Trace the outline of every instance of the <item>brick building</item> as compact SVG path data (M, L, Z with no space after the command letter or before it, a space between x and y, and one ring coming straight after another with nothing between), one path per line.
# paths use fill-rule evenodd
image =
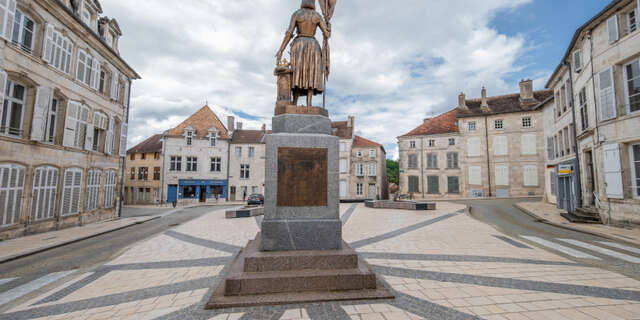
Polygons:
M162 184L162 134L156 134L128 150L125 173L124 203L129 205L136 204L140 205L157 204L164 202L161 196Z

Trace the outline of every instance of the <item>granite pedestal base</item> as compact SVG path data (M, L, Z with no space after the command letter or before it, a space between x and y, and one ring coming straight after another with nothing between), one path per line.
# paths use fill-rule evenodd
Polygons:
M264 207L260 206L247 206L240 208L226 211L224 216L228 219L239 218L246 218L253 217L261 215L264 215Z
M327 301L374 299L389 299L394 297L390 291L378 281L365 262L358 257L356 252L344 242L339 250L261 252L258 247L262 236L258 234L257 238L248 244L235 259L224 278L206 306L207 309L211 309L265 305L320 302Z

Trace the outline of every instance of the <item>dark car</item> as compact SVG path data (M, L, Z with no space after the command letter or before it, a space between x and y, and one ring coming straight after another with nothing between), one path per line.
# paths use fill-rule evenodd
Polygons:
M248 199L248 205L263 205L264 203L264 196L261 194L251 194Z

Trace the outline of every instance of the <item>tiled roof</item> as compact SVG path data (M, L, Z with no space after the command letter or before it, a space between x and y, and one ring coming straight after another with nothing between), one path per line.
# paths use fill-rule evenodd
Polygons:
M233 134L231 142L233 144L259 144L264 143L265 132L261 130L235 130Z
M520 93L491 97L487 98L489 108L489 112L483 112L481 109L481 99L476 99L466 100L467 110L458 109L457 118L476 116L498 114L506 113L530 111L554 94L552 90L542 90L540 91L534 91L534 100L531 101L521 102L520 97Z
M348 121L338 121L336 122L332 122L333 135L338 137L342 139L351 139L353 136L353 127L349 127L348 125Z
M209 134L208 130L213 127L217 128L220 139L230 139L227 129L220 120L209 107L206 105L192 115L176 127L168 131L167 136L183 136L185 128L189 126L193 127L196 131L196 137L203 138Z
M364 138L357 135L355 135L352 147L354 148L369 147L377 147L382 148L383 152L387 153L386 152L384 148L381 144L375 142Z
M438 134L455 133L459 132L458 128L456 125L457 108L450 111L427 121L403 136L408 136L431 135Z
M127 154L134 153L153 153L162 151L162 134L156 134L145 140L127 151Z

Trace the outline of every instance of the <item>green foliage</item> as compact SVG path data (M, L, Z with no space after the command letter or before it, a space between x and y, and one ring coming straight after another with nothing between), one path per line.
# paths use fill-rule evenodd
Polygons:
M390 184L391 183L399 184L399 165L398 161L391 160L387 159L386 162L387 176L389 180Z

